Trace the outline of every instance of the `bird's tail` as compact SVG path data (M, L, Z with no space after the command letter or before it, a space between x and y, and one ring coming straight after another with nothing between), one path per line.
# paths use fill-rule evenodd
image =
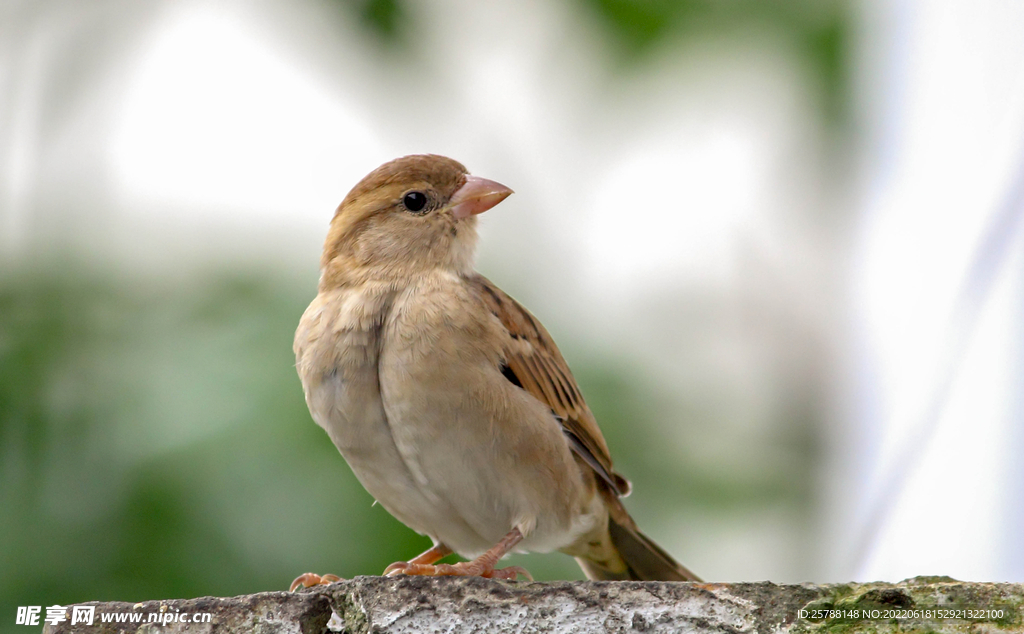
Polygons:
M668 553L640 531L622 507L618 506L618 513L612 511L608 524L608 537L619 561L610 561L607 557L600 562L584 557L576 557L577 561L589 579L598 580L646 580L669 581L702 581L696 575L673 559Z

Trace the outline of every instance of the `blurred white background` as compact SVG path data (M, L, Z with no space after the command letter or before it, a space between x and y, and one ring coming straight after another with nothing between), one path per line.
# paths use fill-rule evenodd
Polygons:
M312 297L320 248L332 211L350 187L375 166L403 154L444 153L517 192L482 218L479 268L546 321L574 368L598 357L659 395L655 415L628 428L687 468L735 484L768 480L804 493L738 504L652 509L642 526L708 580L846 581L938 574L969 580L1024 580L1024 383L1024 236L1024 5L1008 1L776 2L719 15L699 1L691 23L668 2L650 3L668 35L633 29L611 1L261 2L5 1L0 22L0 258L8 279L55 267L83 267L145 289L206 279L211 271L256 271ZM644 504L643 481L638 484L630 504ZM661 485L687 489L684 477Z

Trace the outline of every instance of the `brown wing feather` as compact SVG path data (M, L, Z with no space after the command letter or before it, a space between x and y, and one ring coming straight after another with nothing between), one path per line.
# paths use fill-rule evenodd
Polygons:
M466 279L492 313L496 316L510 334L504 349L505 363L521 387L548 406L561 423L571 449L585 461L610 488L619 495L628 495L630 486L627 480L613 471L609 450L593 415L586 404L568 366L551 337L544 328L527 310L481 275L474 275Z

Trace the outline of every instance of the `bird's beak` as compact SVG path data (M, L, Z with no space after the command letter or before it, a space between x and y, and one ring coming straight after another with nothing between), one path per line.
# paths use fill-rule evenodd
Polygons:
M463 219L483 212L493 207L513 193L511 189L494 181L474 176L467 176L465 184L460 187L451 198L450 202L452 215L458 219Z

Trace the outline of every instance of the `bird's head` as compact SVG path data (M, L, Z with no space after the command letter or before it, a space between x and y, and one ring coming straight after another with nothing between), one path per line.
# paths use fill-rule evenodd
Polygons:
M494 206L511 194L512 190L496 182L470 175L463 165L451 159L436 155L413 155L396 159L377 168L360 181L347 195L335 213L325 243L321 263L321 289L370 280L397 281L427 270L444 268L466 274L471 268L476 239L476 215Z

